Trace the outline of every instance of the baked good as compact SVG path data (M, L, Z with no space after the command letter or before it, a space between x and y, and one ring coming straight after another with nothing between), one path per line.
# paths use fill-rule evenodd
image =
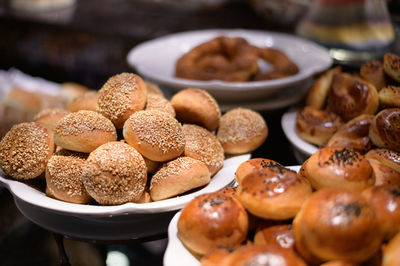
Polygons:
M132 202L136 203L147 203L152 202L150 194L146 189L142 194L140 198L138 198L140 199Z
M7 119L13 121L17 123L31 121L34 115L40 111L42 107L41 100L37 94L33 92L27 91L17 87L13 87L12 89L5 94L0 104L3 106L4 118L2 119Z
M385 73L381 61L375 60L371 60L366 62L361 66L360 71L360 75L362 78L370 83L375 86L375 88L379 91L384 87L386 86L386 82Z
M212 176L219 170L222 168L224 160L224 150L222 146L218 140L215 135L214 135L206 129L202 127L196 125L188 124L183 125L183 130L185 137L185 146L184 155L188 156L201 161L206 164Z
M294 238L292 226L291 224L285 224L279 225L272 226L258 230L254 236L254 245L260 245L271 246L279 248L288 249L294 251Z
M212 131L216 130L218 127L221 114L219 107L216 101L209 93L204 90L195 88L188 88L177 93L172 97L171 102L175 110L177 119L182 123L197 124L204 127L209 130Z
M86 110L97 111L98 92L96 91L88 91L76 97L69 102L67 104L65 108L71 112L75 112L81 110Z
M398 233L395 237L391 239L391 240L383 249L383 253L382 266L395 266L400 265L400 255L399 257L400 251L400 233Z
M365 261L376 253L380 247L382 240L382 233L378 218L374 209L363 197L360 193L342 189L324 189L314 193L304 204L299 212L296 216L293 222L293 229L295 241L295 248L308 262L313 264L331 260L345 260L351 262L359 263Z
M58 121L65 116L71 112L68 111L63 109L57 108L48 108L39 112L39 113L34 116L33 121L37 122L45 126L54 131L55 128Z
M176 158L183 153L185 145L185 138L181 124L173 117L166 113L154 110L153 111L146 110L142 111L138 111L131 115L124 125L123 130L123 135L127 143L136 148L144 157L157 162L166 161Z
M145 160L145 161L147 169L147 173L149 174L153 174L154 173L161 167L162 163L153 161L145 157L142 158Z
M256 168L249 174L243 177L238 185L237 196L247 211L254 215L265 219L282 220L293 218L299 210L304 201L311 195L312 191L310 183L306 179L294 172L271 160L265 159L262 168Z
M148 96L147 94L147 101L145 110L156 110L164 112L169 114L174 117L175 117L175 110L172 105L168 100L161 96L153 94L149 94Z
M46 186L53 197L60 200L73 203L85 204L91 201L92 199L87 192L84 186L82 176L83 168L88 154L81 153L65 150L61 150L53 155L49 160L47 164L45 178L46 176Z
M89 91L89 88L81 84L74 82L65 82L61 84L61 89L60 87L59 95L63 100L65 104L71 101L75 98L79 96L88 91Z
M54 133L54 140L55 144L69 150L87 153L92 151L101 145L108 142L117 140L116 130L111 121L99 113L92 111L83 110L68 114L58 121Z
M235 178L238 183L242 183L241 182L246 176L261 173L266 169L272 164L273 165L275 164L280 167L284 168L284 166L277 162L262 158L252 158L240 164L236 170L235 174Z
M142 156L132 147L126 143L113 141L104 144L100 146L90 154L84 166L82 175L84 185L88 193L101 205L111 205L122 204L128 202L135 202L140 199L144 191L147 179L146 166Z
M14 125L7 133L0 142L0 167L6 176L9 176L16 179L23 180L36 178L44 172L48 161L52 155L55 147L53 139L53 132L39 123L33 122L27 122Z
M300 110L296 118L296 131L301 138L311 143L319 146L326 142L340 127L343 123L342 119L334 113L327 110L321 110L315 109L312 107L306 106Z
M262 116L258 113L249 109L239 107L231 110L226 113L221 117L217 135L217 137L224 149L225 153L232 154L240 154L252 152L263 144L268 135L268 127Z
M195 188L203 186L210 182L210 173L206 165L201 161L185 156L168 162L163 166L152 176L150 184L150 196L153 201L157 201L169 198L183 193Z
M141 77L135 74L129 73L123 73L110 77L99 91L98 106L98 111L113 122L116 128L119 129L123 127L124 123L129 117L130 115L139 110L144 109L147 97L147 89L145 84Z
M389 149L379 148L378 148L370 150L368 153L365 154L365 158L369 159L367 160L374 159L398 172L400 172L400 153L397 152Z
M246 211L238 200L234 197L217 192L200 195L192 200L183 208L177 224L178 235L183 244L191 251L197 254L205 254L216 248L221 247L233 248L241 244L246 239L248 231L248 217Z
M399 142L400 134L400 108L390 108L382 110L376 115L371 124L369 132L369 136L373 144L381 148L386 148L391 149L395 151L400 152L400 140Z
M388 184L389 185L400 185L400 172L399 172L375 159L366 157L370 164L373 170L375 178L375 186Z
M394 107L399 108L400 106L400 87L398 86L389 86L382 88L379 92L379 102L381 107L384 108L389 108Z
M342 260L334 260L320 264L320 266L357 266L358 264Z
M400 82L400 57L392 53L387 53L384 55L383 62L383 68L386 74L398 82Z
M147 91L147 95L157 95L163 97L165 97L164 96L163 92L159 86L153 83L148 81L144 81Z
M201 266L221 266L225 265L225 259L226 261L228 255L233 252L234 249L230 248L220 247L217 248L212 250L200 258L200 260Z
M310 157L302 166L302 174L310 181L313 188L317 190L325 188L342 188L357 191L361 191L375 184L375 179L372 168L367 159L363 155L352 149L344 147L326 147L320 149Z

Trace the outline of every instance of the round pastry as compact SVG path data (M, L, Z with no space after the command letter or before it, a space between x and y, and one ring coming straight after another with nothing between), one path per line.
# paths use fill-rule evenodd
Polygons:
M301 138L311 143L319 146L326 142L339 128L343 124L342 120L339 116L332 112L325 110L318 110L308 106L306 106L298 112L296 120L296 131Z
M378 93L375 87L369 83L355 76L345 73L334 74L331 88L329 94L329 108L334 112L340 116L343 120L348 121L362 114L375 114L379 105L379 100Z
M374 159L387 166L397 171L398 172L400 172L400 153L394 151L389 149L378 148L370 150L367 154L366 152L365 156L368 160L373 159Z
M391 108L389 109L385 109L376 114L370 126L369 135L373 144L379 147L384 148L388 148L400 152L400 108Z
M394 107L399 108L400 106L400 87L398 86L387 86L389 87L385 87L379 91L379 102L381 107L386 108Z
M135 74L129 73L123 73L110 77L99 91L98 106L98 110L106 117L112 121L117 129L123 128L124 123L129 117L130 115L139 110L144 109L147 97L147 88L142 78Z
M147 95L157 95L163 97L164 97L164 95L162 91L159 86L151 82L145 81L144 82L146 86L147 91Z
M146 165L142 156L132 147L126 143L114 141L104 144L99 147L90 154L84 166L82 175L84 185L88 193L101 205L111 205L122 204L128 202L135 202L139 200L144 192L147 179Z
M314 193L304 204L299 212L296 216L293 222L293 229L295 241L295 248L305 259L311 263L319 263L330 260L344 260L357 263L362 262L373 256L377 252L380 247L382 239L382 234L380 224L374 209L358 192L353 192L343 189L324 189Z
M271 160L265 159L263 168L256 168L249 174L244 177L238 185L237 196L247 211L254 215L265 219L282 220L293 218L299 210L304 201L311 195L312 191L310 184L307 180L296 173Z
M150 188L150 196L153 201L157 201L173 197L188 191L205 185L210 182L210 172L205 164L195 159L184 156L169 162L162 167L155 173L151 179Z
M204 127L209 130L212 131L216 130L218 127L221 114L219 107L215 99L207 92L203 90L194 88L188 88L177 93L172 97L171 102L175 110L177 119L183 123L197 124Z
M63 99L65 103L67 103L71 101L75 98L79 96L88 91L89 91L89 88L81 84L73 82L66 82L61 84L61 87L59 92L59 96Z
M270 167L270 165L275 165L275 164L280 167L284 168L284 166L277 162L272 161L268 159L260 158L252 158L240 164L235 173L235 178L238 183L242 183L241 182L246 176L255 174L260 173L261 173Z
M373 170L367 159L362 155L354 150L343 147L327 147L319 150L310 157L302 166L302 174L310 181L313 188L317 190L324 188L343 188L355 191L361 191L369 187L374 185L375 181Z
M395 266L400 265L400 255L399 257L400 251L400 233L398 233L395 237L391 239L391 240L383 249L383 253L382 266Z
M347 261L341 260L334 260L324 263L320 264L320 266L356 266L359 264L352 263Z
M41 111L37 114L35 116L33 119L36 122L41 124L50 129L54 131L57 123L59 120L71 112L68 111L63 109L57 108L48 108Z
M282 225L277 225L268 227L261 230L257 231L254 237L254 241L253 241L255 245L260 245L271 246L279 248L294 250L294 237L292 228L292 224L286 224Z
M343 125L338 129L326 143L324 146L327 147L345 147L352 148L360 153L364 154L372 148L372 142L369 137L369 128L372 121L374 117L373 115L361 115L355 118L354 118Z
M33 92L26 91L20 88L14 87L7 93L6 93L1 101L0 107L2 107L4 114L2 114L2 121L7 120L13 123L18 123L27 121L31 121L34 115L38 113L42 108L41 100L37 94Z
M166 161L176 158L183 153L185 146L185 138L181 124L173 117L163 112L154 110L150 111L139 111L132 114L126 122L123 128L123 135L127 143L136 148L144 157L157 162Z
M233 249L223 247L219 247L215 249L214 249L203 256L202 256L200 260L201 266L222 266L226 265L225 261L227 258L229 254L233 252Z
M6 176L10 176L16 179L23 180L36 178L44 172L48 161L53 153L55 147L53 139L53 132L41 124L34 122L30 122L28 123L22 123L14 125L7 133L0 142L0 167Z
M206 164L212 176L219 170L222 168L224 160L224 150L222 146L216 137L216 136L204 128L196 125L186 124L182 126L185 137L185 146L184 155L188 156L201 161Z
M400 82L400 57L394 54L390 53L386 53L384 56L383 63L383 68L386 74L398 82Z
M98 92L96 91L88 91L76 97L69 102L67 104L66 109L72 112L76 112L80 110L86 110L97 111Z
M388 184L389 185L400 185L400 172L397 171L392 168L391 168L375 159L367 159L373 169L373 170L375 178L375 186Z
M236 108L229 111L222 116L220 120L220 125L217 133L217 137L224 149L225 153L232 154L240 154L252 152L263 144L268 135L268 127L264 119L260 114L249 109L241 108Z
M153 174L154 173L160 168L162 163L153 161L145 157L142 158L145 160L145 161L147 169L147 173L149 174Z
M169 114L174 117L176 116L175 111L171 103L166 99L161 96L153 94L149 94L147 97L147 101L145 110L156 110L164 112Z
M241 204L235 197L231 197L218 192L214 192L201 195L192 200L183 208L177 224L178 235L183 244L191 251L197 254L205 254L219 247L233 248L239 245L246 239L248 231L248 218L247 213Z
M336 67L327 71L317 78L312 85L308 92L306 100L306 106L308 106L318 110L322 110L325 107L327 99L332 82L334 74L342 72L340 67Z
M377 60L371 60L366 62L361 66L360 71L360 75L362 78L370 83L375 86L375 88L379 91L384 87L386 86L386 81L385 74L383 68L383 66L381 62Z
M82 174L86 159L88 155L83 153L74 152L66 150L61 150L53 155L48 161L46 169L46 184L51 196L57 199L68 202L81 204L85 204L91 201L92 199L86 191L83 183Z
M82 110L77 112L71 113L60 119L56 125L54 136L54 140L55 144L69 150L87 153L92 151L101 145L108 142L117 140L116 130L112 122L99 113L92 111Z

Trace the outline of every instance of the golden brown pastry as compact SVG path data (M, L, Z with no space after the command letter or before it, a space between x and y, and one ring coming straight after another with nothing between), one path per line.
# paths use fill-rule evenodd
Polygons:
M369 135L374 145L375 145L381 148L386 148L394 150L400 152L400 108L388 108L390 109L385 109L376 114L370 126Z
M89 88L81 84L74 82L65 82L61 84L61 87L59 93L60 98L62 98L65 104L71 101L75 98L83 94L88 91L89 91Z
M147 91L147 95L157 95L163 97L164 97L164 95L160 87L157 85L153 83L148 81L144 81L144 82L146 86Z
M172 105L168 100L161 96L152 94L148 94L150 95L147 95L147 101L145 110L156 110L164 112L169 114L174 117L176 116L175 111Z
M399 233L393 238L392 238L388 245L384 246L383 251L383 253L382 266L395 266L400 265L400 255L399 257L400 251L400 233Z
M359 264L348 262L349 261L339 260L334 260L324 263L320 264L320 266L356 266Z
M33 116L39 112L42 107L41 100L36 93L27 91L14 86L9 92L5 94L1 102L4 109L4 117L14 121L18 123L23 122L28 122L32 120Z
M389 185L400 185L400 172L399 172L375 159L369 159L366 157L370 164L373 169L374 174L375 178L375 186L388 184Z
M390 53L386 53L384 56L383 63L383 68L386 74L398 82L400 82L400 57L394 54Z
M235 174L235 178L238 183L242 183L241 182L246 176L255 174L260 173L262 173L266 168L267 170L270 164L275 164L278 166L283 168L284 166L277 162L272 161L268 159L260 158L252 158L240 164L236 170Z
M98 92L96 91L88 91L76 97L69 102L67 104L66 109L70 111L71 112L76 112L80 110L86 110L97 111Z
M54 131L57 123L59 120L71 112L68 111L63 109L57 108L48 108L41 111L37 114L34 116L33 121L37 122L45 126Z
M145 157L142 158L145 160L145 161L147 169L147 173L149 174L153 174L154 173L161 167L162 163L153 161Z
M271 246L279 248L288 249L294 251L294 238L292 226L291 224L285 224L281 225L277 225L268 227L257 231L254 237L254 245L260 245Z
M365 156L368 160L373 159L374 159L387 166L397 171L398 172L400 172L400 153L394 151L389 149L378 148L370 150L367 154L366 152Z
M234 249L230 248L219 247L219 248L214 249L203 256L202 256L200 260L201 266L220 266L224 265L228 255L233 252Z
M377 60L371 60L366 62L361 66L360 70L360 74L362 78L370 83L375 86L375 88L379 91L384 87L386 86L386 82L385 73L383 69L383 66L381 62Z
M398 86L388 86L383 88L383 89L379 91L379 102L381 107L385 108L389 108L394 107L399 108L400 106L400 87Z

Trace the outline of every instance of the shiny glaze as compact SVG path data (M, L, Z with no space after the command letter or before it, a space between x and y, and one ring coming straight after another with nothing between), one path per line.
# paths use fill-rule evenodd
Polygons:
M374 122L374 127L382 140L388 147L397 151L400 151L400 108L391 108L383 110L376 115Z

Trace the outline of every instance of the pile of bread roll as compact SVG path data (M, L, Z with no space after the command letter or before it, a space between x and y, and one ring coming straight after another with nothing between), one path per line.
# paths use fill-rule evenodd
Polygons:
M268 127L262 116L252 110L241 108L234 109L222 115L215 99L206 91L195 88L188 88L175 94L170 101L165 98L161 90L156 85L146 82L138 75L131 73L123 73L110 77L99 91L82 90L78 88L61 90L66 103L64 108L48 108L40 111L33 119L13 126L0 142L0 167L7 177L23 181L44 178L46 182L46 194L59 200L81 204L93 203L103 205L112 205L130 202L142 203L167 199L206 185L223 166L225 154L238 154L249 153L262 145L268 134Z

